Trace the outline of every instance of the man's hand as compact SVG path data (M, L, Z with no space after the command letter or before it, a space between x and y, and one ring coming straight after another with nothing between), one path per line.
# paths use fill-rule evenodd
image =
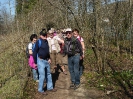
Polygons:
M37 64L34 64L34 67L37 68Z
M80 60L81 60L85 57L84 56L85 55L80 56Z
M48 61L49 65L51 63L51 59L49 59Z
M80 61L82 58L82 56L80 56Z
M83 53L82 58L84 58L84 54Z

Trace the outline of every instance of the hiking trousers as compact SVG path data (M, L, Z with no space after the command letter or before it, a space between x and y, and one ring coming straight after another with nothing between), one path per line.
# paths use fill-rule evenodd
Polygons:
M47 60L42 59L38 58L37 61L38 70L39 74L39 78L38 91L40 92L44 92L44 80L46 80L47 84L47 90L49 90L53 89L53 85L52 78L50 70L50 66Z
M34 78L35 81L38 80L38 73L37 69L33 69L32 67L33 80Z
M68 66L71 78L71 82L76 85L79 85L80 83L80 79L79 68L80 54L76 54L73 56L68 57Z

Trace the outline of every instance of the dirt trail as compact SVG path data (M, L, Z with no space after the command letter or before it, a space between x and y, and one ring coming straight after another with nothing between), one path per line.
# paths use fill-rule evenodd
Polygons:
M53 76L54 80L53 78L55 85L56 90L57 88L57 92L49 92L45 91L49 94L46 96L45 96L38 94L37 89L37 85L35 86L36 92L34 95L34 98L32 99L111 99L105 95L102 91L99 91L95 89L87 89L85 86L85 78L83 77L82 81L81 79L81 84L79 88L75 90L69 88L70 84L70 75L68 71L68 69L66 66L67 75L65 75L59 70L60 71L56 74L53 74Z

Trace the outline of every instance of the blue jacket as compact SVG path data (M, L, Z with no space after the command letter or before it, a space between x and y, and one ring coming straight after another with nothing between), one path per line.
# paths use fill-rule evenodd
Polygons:
M42 45L39 45L39 41L38 39L35 45L35 47L33 53L33 57L36 65L37 63L37 57L42 58L40 59L48 60L50 57L49 50L48 41L46 40L44 40L40 38L41 44Z

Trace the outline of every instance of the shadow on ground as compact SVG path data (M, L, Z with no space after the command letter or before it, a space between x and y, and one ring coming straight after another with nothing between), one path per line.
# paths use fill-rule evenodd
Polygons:
M70 84L70 75L68 71L68 67L66 65L65 69L66 68L67 75L66 75L62 72L63 71L59 69L58 72L54 73L52 73L52 77L54 86L57 90L57 92L48 92L46 89L46 83L44 83L44 86L45 90L48 94L49 95L45 96L38 94L37 90L38 84L37 82L33 82L31 77L30 77L27 87L27 91L26 89L28 98L28 99L110 99L106 94L101 91L98 90L93 88L89 89L86 88L86 81L84 77L82 77L81 83L80 87L76 90L71 89L69 88ZM23 98L23 99L27 99L27 98Z

